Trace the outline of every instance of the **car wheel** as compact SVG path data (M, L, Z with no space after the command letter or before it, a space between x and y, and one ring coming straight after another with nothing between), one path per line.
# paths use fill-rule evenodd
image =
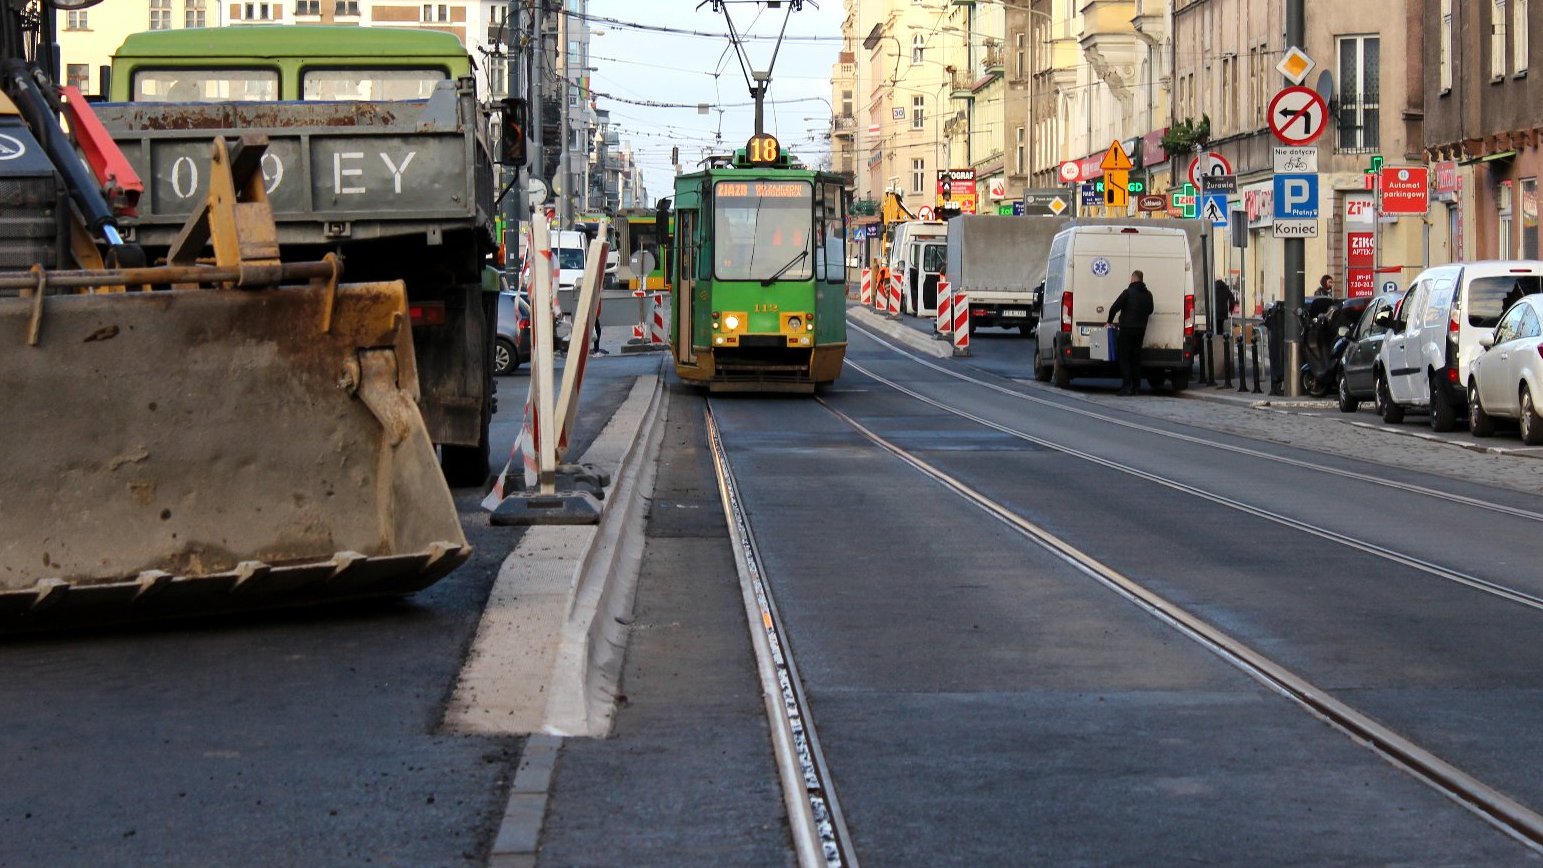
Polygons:
M1058 354L1053 361L1052 374L1052 379L1055 386L1062 389L1070 388L1071 380L1070 374Z
M1052 368L1048 365L1041 365L1036 361L1034 368L1034 376L1036 381L1041 382L1050 382L1052 375Z
M500 338L495 341L494 356L494 376L508 376L519 365L519 357L514 345L505 339Z
M1476 437L1491 437L1495 431L1495 420L1487 414L1481 403L1475 382L1470 382L1468 392L1470 411L1470 431Z
M1151 391L1155 393L1162 391L1165 381L1164 375L1157 373L1146 374L1146 380Z
M1190 374L1187 372L1174 373L1171 378L1172 388L1175 392L1186 390L1190 383Z
M1354 413L1359 409L1360 401L1352 396L1349 388L1348 381L1342 370L1338 379L1338 409L1344 413Z
M1539 417L1529 388L1523 384L1520 390L1520 411L1521 433L1523 442L1529 446L1543 445L1543 418Z
M1433 431L1440 432L1448 432L1456 429L1457 419L1456 410L1436 380L1432 379L1429 386L1430 406L1430 424Z
M1389 424L1398 424L1403 421L1405 413L1404 408L1393 401L1387 383L1385 375L1379 373L1376 382L1376 394L1378 409L1383 421Z

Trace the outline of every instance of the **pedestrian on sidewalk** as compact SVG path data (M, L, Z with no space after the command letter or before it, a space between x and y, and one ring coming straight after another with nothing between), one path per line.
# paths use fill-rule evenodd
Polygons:
M1325 274L1321 276L1319 284L1314 293L1314 297L1332 297L1334 294L1332 275Z
M1114 325L1117 314L1120 318L1117 326L1116 357L1122 376L1120 395L1136 395L1139 391L1140 369L1140 354L1148 321L1154 309L1153 295L1145 285L1143 271L1132 271L1130 283L1110 307L1107 322Z

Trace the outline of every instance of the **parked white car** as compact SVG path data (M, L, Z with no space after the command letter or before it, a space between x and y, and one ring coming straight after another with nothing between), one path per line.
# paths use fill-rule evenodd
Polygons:
M1407 409L1429 409L1432 429L1450 432L1469 411L1466 387L1472 362L1483 350L1480 339L1491 334L1504 310L1518 298L1543 291L1543 261L1517 260L1477 262L1437 266L1419 273L1390 324L1390 333L1382 343L1376 368L1376 398L1379 412L1387 423L1401 422Z
M1482 338L1480 342L1487 349L1473 362L1468 387L1472 433L1479 438L1494 434L1496 418L1516 419L1520 422L1522 439L1527 445L1543 445L1543 418L1538 413L1543 397L1543 295L1531 295L1522 299L1507 309L1493 335Z

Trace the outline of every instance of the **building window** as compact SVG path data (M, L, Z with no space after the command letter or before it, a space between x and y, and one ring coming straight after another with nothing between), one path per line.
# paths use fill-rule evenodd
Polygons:
M843 90L841 96L841 114L845 117L851 117L853 113L853 92L849 90Z
M1507 0L1493 0L1491 24L1490 57L1490 73L1492 82L1504 77L1506 66L1505 62L1507 19Z
M65 30L89 30L87 10L67 10Z
M336 0L335 7L335 15L357 17L361 15L358 0Z
M1444 94L1451 91L1453 81L1452 60L1453 36L1453 0L1440 0L1439 68L1439 91Z
M1343 37L1337 40L1340 78L1339 137L1338 152L1372 152L1378 149L1380 142L1379 128L1380 120L1380 39L1373 36Z
M1521 257L1525 259L1536 259L1539 254L1537 178L1525 178L1520 180L1521 242Z
M421 21L426 22L449 22L448 4L422 4L422 12Z
M149 13L149 30L164 30L171 29L171 0L150 0Z
M272 5L267 2L245 2L242 7L242 20L250 21L257 20L267 21L272 20Z
M206 5L205 0L185 0L184 17L184 28L201 28L206 26Z
M491 95L495 97L502 97L507 94L508 80L507 58L500 54L494 54L489 56L487 60L488 64L489 88Z
M303 15L320 16L320 4L321 0L296 0L295 11L295 15Z
M925 96L913 96L911 116L911 125L912 129L924 129L924 110Z
M925 46L925 37L921 34L917 34L913 36L913 43L911 55L911 63L923 63Z
M1015 131L1015 174L1023 174L1025 171L1026 152L1025 147L1025 127L1017 127Z
M90 64L71 63L66 65L66 84L80 89L83 94L88 92Z
M1514 255L1512 242L1513 234L1512 222L1513 218L1513 195L1512 182L1508 180L1500 184L1497 200L1498 222L1498 251L1497 258L1508 259Z
M1512 28L1512 61L1514 74L1520 76L1528 71L1529 38L1528 15L1529 0L1512 0L1513 11Z
M911 193L919 195L924 193L925 181L926 176L925 163L924 159L911 159Z
M1018 79L1023 79L1026 73L1025 54L1025 35L1021 33L1015 35L1015 52L1014 67L1015 65L1014 77Z

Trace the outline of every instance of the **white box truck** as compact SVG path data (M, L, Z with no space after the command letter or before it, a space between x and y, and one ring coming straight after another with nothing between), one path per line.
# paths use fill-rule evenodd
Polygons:
M1160 226L1161 221L1140 221L1127 224L1078 225L1062 229L1051 241L1046 267L1034 367L1036 379L1066 388L1074 377L1119 377L1118 362L1110 358L1107 325L1110 307L1129 283L1132 272L1140 270L1155 302L1141 352L1142 375L1154 389L1168 383L1177 391L1188 387L1193 363L1196 294L1190 238L1185 229Z

